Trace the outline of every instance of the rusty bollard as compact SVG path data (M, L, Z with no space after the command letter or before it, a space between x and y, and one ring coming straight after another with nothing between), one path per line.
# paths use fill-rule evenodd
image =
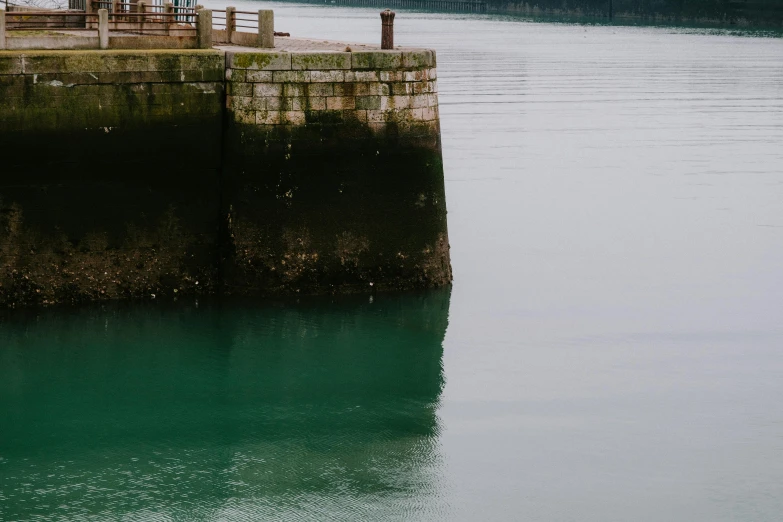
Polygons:
M393 26L394 22L395 12L388 9L380 13L382 21L382 26L381 49L393 49L394 45L394 30Z

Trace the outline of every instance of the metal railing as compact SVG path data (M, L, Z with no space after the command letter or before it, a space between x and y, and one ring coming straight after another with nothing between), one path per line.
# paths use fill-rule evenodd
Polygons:
M0 9L0 49L26 49L35 46L50 49L52 45L67 48L97 48L101 49L118 48L195 48L208 49L212 47L212 18L210 10L177 7L170 3L163 4L163 10L148 11L145 1L101 0L88 0L86 11L48 10L9 12ZM20 32L13 38L7 38L9 30L44 30L42 34L25 34ZM95 35L89 32L97 30L97 43L90 39ZM63 33L68 34L69 38L61 38ZM110 38L110 32L114 32L114 36ZM82 30L74 34L73 30Z
M253 29L257 31L259 26L258 11L254 12L248 11L238 11L234 10L233 24L234 30L239 29Z
M274 16L272 10L246 11L239 11L234 7L230 6L223 10L212 10L213 33L219 41L241 45L265 48L274 48L274 36L290 36L289 33L279 33L274 31Z
M196 0L174 0L173 3L176 12L180 9L189 9L194 10L196 7ZM68 8L71 10L86 10L86 7L89 0L68 0ZM148 3L148 7L152 10L163 11L163 7L167 0L150 0ZM120 2L127 5L132 2Z
M228 28L230 26L233 31L237 30L237 28L250 29L257 31L258 27L258 11L238 11L231 6L223 10L212 10L213 22L213 28L220 30Z
M166 23L170 24L174 22L192 25L194 29L197 17L197 9L193 7L180 6L160 0L152 0L148 2L141 0L136 1L128 0L87 0L90 12L100 9L107 9L109 13L109 21L113 23L120 22L138 22L142 17L145 23Z
M212 10L213 23L213 27L222 29L225 25L226 15L226 10Z
M5 27L6 31L22 30L26 31L40 29L83 29L88 22L97 22L97 14L89 14L79 11L53 10L51 11L5 11Z
M91 5L95 10L91 12L64 10L38 11L9 11L5 13L5 29L9 31L20 30L53 29L98 29L98 10L111 7L108 17L108 31L136 34L174 34L178 36L195 35L198 27L198 19L196 10L187 8L175 8L170 4L166 4L163 11L147 11L144 2L122 2L111 0L92 0ZM124 9L133 7L133 11Z

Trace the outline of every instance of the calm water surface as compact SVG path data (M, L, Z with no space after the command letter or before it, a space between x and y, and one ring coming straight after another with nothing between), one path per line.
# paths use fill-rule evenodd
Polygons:
M4 320L0 329L0 520L283 520L777 521L783 512L783 39L736 35L721 31L528 23L522 20L399 12L396 43L436 47L455 286L450 292L286 304L141 306L50 312ZM300 36L375 43L379 33L378 11L274 4L278 29ZM230 2L255 10L258 3Z

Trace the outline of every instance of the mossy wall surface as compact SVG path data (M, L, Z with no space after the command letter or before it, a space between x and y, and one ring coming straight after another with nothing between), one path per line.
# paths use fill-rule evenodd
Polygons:
M227 54L227 121L223 205L228 211L228 239L223 268L225 291L233 293L326 293L440 286L451 281L437 98L435 55L430 51L379 51L367 52Z
M441 286L451 280L437 106L435 56L429 51L374 53L254 53L225 55L217 51L111 51L0 52L0 152L4 161L0 181L0 305L16 306L129 298L160 299L221 292L250 295L345 292Z
M15 306L137 297L149 299L217 290L218 204L224 86L224 55L214 51L147 52L143 51L50 51L46 52L0 52L0 154L2 165L0 180L0 303Z

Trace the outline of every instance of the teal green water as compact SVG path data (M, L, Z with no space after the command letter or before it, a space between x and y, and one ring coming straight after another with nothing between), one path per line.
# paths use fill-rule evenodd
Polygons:
M317 301L279 306L217 305L91 309L13 319L0 327L0 520L128 520L278 519L342 512L356 519L398 517L402 510L415 516L418 505L437 498L439 465L437 408L443 383L442 342L446 327L449 290L424 295L379 297L374 300Z

